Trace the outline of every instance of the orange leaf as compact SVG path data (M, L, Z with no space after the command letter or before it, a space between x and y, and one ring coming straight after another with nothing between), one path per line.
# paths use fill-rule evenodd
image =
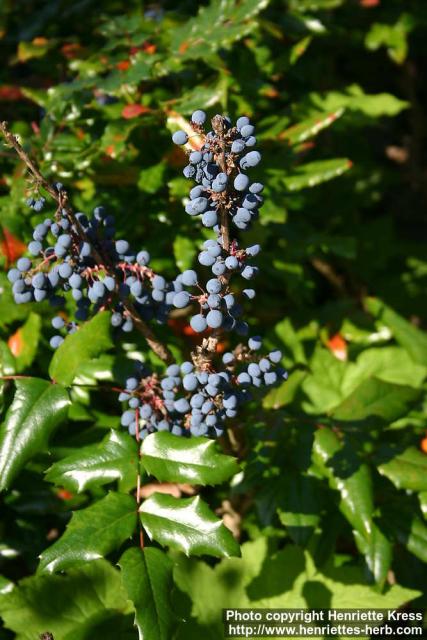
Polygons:
M6 262L6 269L19 258L25 252L27 248L25 244L4 227L3 228L3 238L0 243L0 252L5 256Z
M147 53L149 55L153 55L156 51L157 48L155 44L148 42L144 42L142 46L143 51Z
M32 42L35 46L45 46L47 43L48 45L48 40L44 37L35 37Z
M81 50L82 48L80 44L78 43L65 43L61 48L61 53L68 59L72 59L76 58L78 54Z
M57 497L61 499L62 500L67 501L73 499L74 495L72 493L65 489L59 489L56 493Z
M116 64L116 68L122 71L126 71L130 67L131 63L129 60L124 60L122 61L121 61Z
M189 47L189 43L187 42L183 42L179 47L179 53L183 54Z
M21 329L18 329L13 335L9 337L7 344L11 352L14 357L18 357L22 353L24 346L24 341L23 341Z
M134 103L136 104L129 104L124 107L121 114L123 118L127 119L131 119L139 116L150 111L150 109L140 104Z
M347 344L340 334L336 334L330 338L327 343L327 346L336 358L343 361L347 360Z

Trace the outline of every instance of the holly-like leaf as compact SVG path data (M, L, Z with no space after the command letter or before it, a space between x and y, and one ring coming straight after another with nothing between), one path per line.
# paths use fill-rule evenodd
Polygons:
M234 0L220 0L211 2L208 6L200 8L197 16L184 22L182 26L174 29L171 35L171 58L181 60L204 58L210 52L214 53L220 48L230 46L233 42L242 38L252 31L256 26L254 18L259 12L267 6L269 0L243 0L237 4Z
M138 464L137 442L127 434L112 430L108 436L99 444L91 445L81 448L78 453L73 454L53 464L46 474L47 480L72 491L79 493L91 488L101 486L116 480L120 482L121 489L130 489L135 486Z
M172 629L175 621L175 617L170 600L170 595L173 587L172 566L172 561L164 552L153 547L149 547L142 550L134 547L127 550L121 557L119 563L122 574L122 583L135 607L135 623L139 632L139 637L145 640L169 640L172 635Z
M85 324L75 333L67 336L65 340L55 352L49 367L49 374L53 380L67 386L71 385L79 370L81 364L97 356L114 346L111 337L110 314L107 312L100 312L91 320Z
M374 508L373 503L372 481L370 471L366 464L361 463L357 456L352 450L350 446L344 447L337 436L331 429L325 427L316 431L313 447L313 460L317 466L328 480L331 488L339 491L341 496L340 509L353 527L365 535L369 535Z
M55 385L37 378L16 380L16 392L12 403L8 411L4 422L0 428L0 491L10 487L14 479L27 462L36 454L47 449L49 437L61 422L65 419L70 402L67 391L60 385Z
M312 477L299 473L290 474L285 477L285 482L283 494L283 502L278 511L278 515L282 524L285 525L292 539L298 544L306 544L320 521L322 503L319 499L319 493L317 485L319 481Z
M427 491L427 456L423 453L414 447L409 447L404 451L395 455L388 461L378 466L378 471L389 479L397 488L402 489L416 491Z
M313 460L318 468L329 481L329 486L340 493L340 510L353 528L356 541L360 550L365 556L367 564L374 578L379 585L384 585L392 558L391 543L373 520L374 513L373 492L371 474L369 467L360 461L350 445L345 446L340 441L335 433L329 428L322 428L316 432L313 448Z
M413 360L421 365L426 366L427 360L427 334L416 327L379 300L375 298L368 298L364 300L367 310L375 316L377 320L388 327L391 331L396 341L405 348Z
M300 143L319 134L322 130L330 126L339 118L343 115L345 109L341 108L329 113L324 113L322 112L315 114L306 120L295 125L284 131L279 137L287 141L291 145L299 144Z
M183 552L188 555L200 555L205 554L217 557L241 555L239 546L228 529L224 525L212 512L199 496L187 499L177 499L167 495L156 493L144 501L140 509L141 521L149 536L160 544Z
M416 401L421 393L417 390L407 386L392 384L388 383L376 378L372 378L363 381L345 400L331 412L335 419L346 421L354 421L363 420L369 417L378 418L385 421L391 422L406 414L410 404Z
M99 638L94 632L94 626L109 618L110 626L114 629L111 619L112 613L120 619L131 611L125 591L121 584L120 573L104 560L98 560L67 571L66 575L37 575L21 580L16 587L6 593L0 593L0 614L6 627L14 632L16 640L34 640L49 629L55 639L78 640L80 629L87 629L87 625L92 623L92 633L81 638ZM123 638L120 634L115 638Z
M144 440L141 449L141 462L146 471L161 481L187 483L204 485L208 484L212 485L222 483L239 471L239 466L234 458L220 453L215 441L204 438L198 438L184 439L165 432L158 432L150 435Z
M352 167L351 161L346 158L335 158L337 159L320 160L301 165L295 169L293 173L284 177L283 181L286 187L290 191L297 191L306 188L310 188L322 183L333 179L341 175L347 171Z
M51 572L67 569L78 564L101 558L120 546L127 539L131 537L135 529L137 520L134 499L129 495L110 492L107 496L85 509L74 512L65 532L58 541L40 555L40 571Z
M424 562L427 562L427 526L419 517L410 510L404 502L400 502L400 504L384 506L384 511L386 523L389 528L392 535L414 555Z

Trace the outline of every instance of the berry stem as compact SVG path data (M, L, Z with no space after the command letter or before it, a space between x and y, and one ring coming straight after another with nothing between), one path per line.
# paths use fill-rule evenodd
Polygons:
M46 179L42 174L38 166L30 157L20 144L16 136L11 133L8 127L8 123L4 121L0 123L0 131L3 135L7 143L12 146L16 153L37 181L38 185L43 187L58 204L61 209L65 209L67 215L83 240L88 241L85 233L68 202L68 196L65 190L56 190ZM159 358L164 362L169 363L173 361L173 357L167 346L160 342L146 323L140 317L131 303L127 301L123 304L128 314L132 319L135 327L144 337L148 345ZM106 258L101 257L97 250L93 248L91 252L94 259L98 265L108 266L111 271L111 266Z

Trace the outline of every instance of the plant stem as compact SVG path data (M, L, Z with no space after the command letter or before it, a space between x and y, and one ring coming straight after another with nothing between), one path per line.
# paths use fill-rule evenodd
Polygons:
M7 122L0 122L0 131L3 135L7 143L12 146L19 158L22 160L36 180L39 186L42 186L57 203L61 209L65 209L68 217L77 230L81 238L88 242L85 232L68 203L68 197L66 191L62 190L58 191L45 179L36 163L29 156L18 141L16 137L10 132ZM123 303L128 315L133 321L135 328L143 335L149 346L158 357L165 362L168 363L173 361L173 357L167 346L160 342L149 327L140 317L137 313L133 305L129 301ZM111 270L113 268L109 260L101 257L96 249L92 249L92 254L96 264L103 265L107 262Z

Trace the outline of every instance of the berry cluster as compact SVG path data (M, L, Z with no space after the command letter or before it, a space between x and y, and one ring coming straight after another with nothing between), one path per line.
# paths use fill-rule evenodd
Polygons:
M119 400L126 403L126 407L121 417L121 424L141 440L154 431L169 431L176 435L187 435L216 437L222 435L226 418L236 418L239 407L252 398L249 387L271 386L287 377L286 372L278 365L282 356L280 351L273 351L266 357L259 357L256 352L262 347L261 337L254 337L249 339L247 347L241 347L235 352L224 353L222 360L225 367L216 373L213 368L201 370L196 368L192 362L186 361L180 365L172 364L166 370L166 375L160 378L145 367L139 366L139 374L127 378L125 388L119 395Z
M243 318L242 299L254 299L255 290L244 285L257 274L258 267L251 263L261 250L258 244L244 248L230 232L230 224L237 234L248 229L258 214L263 186L259 181L251 183L245 172L259 163L261 155L251 148L255 145L254 128L247 117L240 117L234 127L228 118L217 115L212 120L212 130L205 134L206 113L198 109L192 116L192 127L200 148L188 149L189 164L184 168L184 176L196 179L185 210L192 216L201 215L202 224L212 230L216 237L206 240L198 256L199 265L210 270L208 278L189 268L170 282L150 268L148 251L133 251L126 239L116 239L115 220L101 207L96 207L90 218L69 208L67 195L62 184L57 183L52 187L43 179L42 184L58 203L55 215L36 225L28 250L32 258L22 256L8 274L16 303L48 300L53 307L62 307L67 300L75 303L74 319L70 319L63 313L53 318L52 325L58 333L49 342L56 349L68 334L78 330L78 323L105 309L110 309L112 326L129 333L136 325L158 356L166 362L171 360L171 354L155 337L146 323L150 321L164 322L173 309L195 308L190 323L195 332L208 334L192 355L192 360L180 364L169 364L163 377L139 362L136 374L128 378L119 398L126 406L121 418L121 424L139 439L154 431L166 430L178 435L222 435L226 419L236 418L238 407L251 398L254 389L279 383L287 374L280 366L281 353L275 350L264 356L259 353L262 345L260 337L250 337L246 345L239 344L220 359L215 351L222 331L232 331L243 337L249 333L249 325ZM175 144L186 145L190 138L186 132L178 131L172 136ZM43 208L44 198L30 199L28 203L37 213ZM237 291L231 287L237 278Z
M263 184L259 182L250 183L250 179L244 172L258 165L262 156L257 150L249 150L256 144L255 129L246 116L238 118L234 127L228 117L216 116L212 122L214 128L205 135L203 126L206 119L205 113L199 110L192 114L192 122L195 132L205 138L200 150L194 150L189 153L189 163L183 170L185 178L194 179L198 186L192 188L189 195L190 199L185 208L186 212L192 216L201 215L202 224L219 232L221 212L225 212L239 229L246 230L257 217L259 208L263 201L262 195ZM185 145L189 140L187 133L181 130L172 135L173 142L178 145Z
M28 245L28 252L34 258L22 257L8 273L16 303L40 302L47 299L54 308L65 305L67 295L72 297L76 304L75 319L82 322L101 309L113 310L111 324L129 333L133 328L133 320L126 303L130 302L136 313L143 319L165 322L172 304L172 298L183 287L167 283L163 277L154 273L149 266L150 254L144 250L134 253L127 241L122 239L114 240L115 234L114 217L107 214L103 207L96 207L90 220L84 213L71 214L68 208L59 207L54 218L47 218L35 227L32 240ZM50 344L55 348L63 341L59 335ZM57 330L66 327L58 321ZM62 185L56 184L56 189L61 193Z

